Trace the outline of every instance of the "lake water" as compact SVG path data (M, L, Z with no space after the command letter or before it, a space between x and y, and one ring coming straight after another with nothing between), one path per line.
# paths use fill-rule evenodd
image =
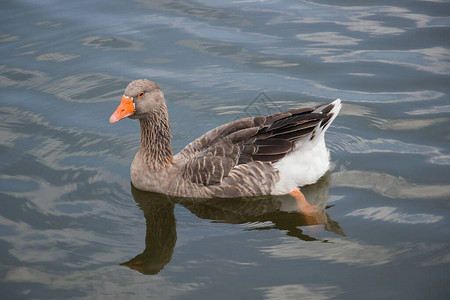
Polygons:
M0 6L1 165L0 252L0 294L2 299L368 299L449 299L450 290L450 4L445 1L241 1L106 1L4 0ZM129 167L139 144L139 122L127 119L111 126L108 121L129 81L146 77L158 83L166 95L173 132L173 147L176 152L208 129L248 115L308 106L341 98L345 106L326 134L332 161L332 170L316 184L303 189L307 200L321 208L321 217L313 221L296 210L290 196L202 201L175 199L136 190L130 185Z

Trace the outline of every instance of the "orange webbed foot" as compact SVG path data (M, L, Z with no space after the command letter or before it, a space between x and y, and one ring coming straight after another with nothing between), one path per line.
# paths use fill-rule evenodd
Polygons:
M308 203L305 197L301 191L297 189L295 189L289 194L292 196L296 199L298 210L307 217L307 219L308 225L319 224L321 224L320 220L322 219L322 213L319 208L318 206L312 205Z

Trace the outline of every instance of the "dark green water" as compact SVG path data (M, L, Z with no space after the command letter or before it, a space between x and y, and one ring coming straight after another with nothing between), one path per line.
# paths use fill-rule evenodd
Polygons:
M450 129L450 4L443 1L219 1L45 1L7 0L0 3L0 85L1 89L0 156L0 297L4 299L424 299L444 299L450 297ZM310 105L341 98L345 106L326 135L332 158L332 170L318 183L303 189L307 200L323 209L320 217L312 221L297 211L291 197L199 201L178 199L137 191L130 186L129 168L139 143L138 121L124 120L111 126L108 121L129 81L145 77L159 83L167 98L173 133L173 147L176 152L205 131L248 114Z

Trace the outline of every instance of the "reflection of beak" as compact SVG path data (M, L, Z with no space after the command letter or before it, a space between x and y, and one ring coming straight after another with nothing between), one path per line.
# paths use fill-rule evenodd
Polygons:
M135 112L135 106L132 99L124 96L122 96L122 99L120 104L110 118L110 123L114 123L120 120L130 116L134 114Z

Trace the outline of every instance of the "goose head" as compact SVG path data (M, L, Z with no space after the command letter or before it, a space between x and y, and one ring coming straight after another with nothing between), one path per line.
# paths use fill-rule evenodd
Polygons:
M126 88L120 104L110 118L110 123L114 123L120 120L128 117L134 119L143 119L148 117L153 114L167 109L163 93L162 92L157 84L147 79L133 80Z

